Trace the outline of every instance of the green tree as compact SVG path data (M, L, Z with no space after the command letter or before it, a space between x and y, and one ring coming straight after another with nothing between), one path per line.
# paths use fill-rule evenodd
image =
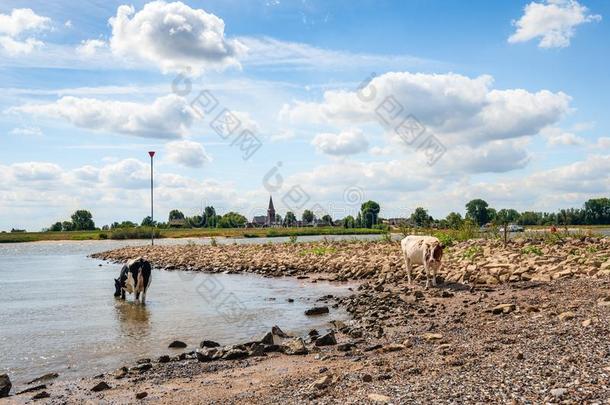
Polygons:
M587 224L592 224L590 225L599 224L610 224L610 198L596 198L587 200L584 204L584 218Z
M343 227L346 228L355 228L355 221L356 221L354 217L350 215L349 215L343 219Z
M362 216L361 212L358 212L355 222L355 227L358 228L362 228L363 226Z
M324 223L325 225L334 226L332 218L329 214L325 214L321 219Z
M73 226L73 230L79 231L82 230L95 230L95 225L92 219L92 215L89 211L85 210L77 210L71 217L72 222Z
M461 214L455 212L451 212L446 218L447 227L453 229L458 229L462 226L463 222L463 218L462 218Z
M424 227L429 226L431 219L431 218L428 213L427 210L421 207L417 207L410 217L411 221L417 226L420 227Z
M489 222L489 216L488 203L481 199L474 199L466 204L466 218L471 219L479 226L483 225Z
M526 211L521 213L517 222L521 225L539 225L542 223L541 218L541 214L536 212L528 211Z
M59 232L63 230L62 222L55 222L49 229L49 231L54 232Z
M305 209L302 215L302 221L306 224L310 224L314 221L315 217L312 211Z
M203 226L209 228L215 228L217 225L217 215L215 210L213 206L206 206L203 213Z
M157 224L157 222L152 220L151 216L148 216L144 218L141 223L141 226L152 227L156 226Z
M247 220L244 216L238 213L234 212L228 212L222 216L218 222L218 228L238 228L242 227L246 224Z
M380 207L378 203L374 201L370 200L361 205L361 214L362 226L366 228L371 228L378 223L378 215L380 211Z
M284 225L287 226L293 226L297 221L295 214L291 211L288 211L286 214L284 221Z
M494 219L496 223L500 224L504 224L515 223L519 219L520 215L515 209L500 209L497 213Z
M169 212L169 221L176 220L184 220L185 218L184 214L180 211L176 209L173 210Z
M62 224L62 231L72 231L74 230L74 226L72 222L68 221L63 221Z

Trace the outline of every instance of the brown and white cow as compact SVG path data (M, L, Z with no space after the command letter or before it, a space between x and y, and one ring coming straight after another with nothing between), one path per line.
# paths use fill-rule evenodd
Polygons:
M440 242L437 238L430 236L423 236L411 235L404 238L401 242L401 247L405 262L409 286L412 284L412 267L415 263L423 266L426 277L426 283L425 287L428 288L430 276L432 277L432 284L436 287L436 274L439 270L441 266L441 261L443 252L443 248Z

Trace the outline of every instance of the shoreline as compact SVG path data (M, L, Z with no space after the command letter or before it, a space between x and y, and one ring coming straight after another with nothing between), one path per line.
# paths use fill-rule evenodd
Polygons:
M320 337L332 332L336 342L327 346L316 346L314 338L302 337L307 354L289 354L295 339L278 337L281 354L274 348L260 356L255 353L259 348L235 345L224 352L233 352L236 360L216 359L206 348L197 353L183 354L173 361L130 364L126 373L118 371L76 381L57 382L35 392L10 397L6 403L24 403L40 392L49 393L48 402L106 401L110 403L133 403L136 394L146 392L146 400L158 403L332 403L350 401L354 403L406 403L436 400L442 401L511 403L576 401L601 402L610 400L610 281L605 272L610 246L606 239L565 241L561 248L535 244L513 246L507 250L490 242L479 241L481 257L468 258L466 267L475 264L484 272L483 263L504 264L494 268L496 283L483 276L480 283L443 281L437 288L424 290L421 281L410 288L399 274L391 278L380 263L372 263L372 273L355 271L348 279L363 282L353 295L336 299L327 297L321 305L343 307L350 315L350 321L335 324L331 331L318 331ZM346 242L289 245L284 248L294 252L285 259L301 258L306 267L278 270L280 262L265 263L260 251L237 246L260 257L260 265L240 270L272 277L312 275L316 267L327 266L332 278L345 278L345 269L334 266L328 256L342 255L339 248L349 247ZM192 271L207 271L209 267L193 268L184 256L199 259L192 246L170 247L155 246L148 251L157 267L163 268L160 253L173 252L171 260ZM534 278L500 281L501 269L508 268L501 260L524 261L533 254ZM367 261L379 253L384 242L353 242L360 250L359 261ZM100 253L107 260L122 260L125 254L139 254L142 246ZM470 252L473 244L464 242L454 247L446 265L456 266L461 262L453 256ZM556 255L559 251L577 248L583 251L565 255L566 268L557 269ZM240 262L231 244L217 247L205 246L206 253L225 248L233 261ZM530 253L513 256L514 251L532 250L536 246L543 254ZM90 390L103 381L111 388L99 392ZM276 254L281 257L288 252L276 248ZM607 258L595 268L597 258ZM312 250L321 245L326 250Z

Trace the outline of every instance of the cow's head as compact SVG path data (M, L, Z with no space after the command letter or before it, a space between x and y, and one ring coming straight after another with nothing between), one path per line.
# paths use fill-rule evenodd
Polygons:
M119 279L114 279L115 285L115 291L114 295L115 297L119 297L121 295L121 291L122 287L121 283Z
M431 268L436 271L440 270L443 253L443 247L439 244L431 245L426 253L426 260Z

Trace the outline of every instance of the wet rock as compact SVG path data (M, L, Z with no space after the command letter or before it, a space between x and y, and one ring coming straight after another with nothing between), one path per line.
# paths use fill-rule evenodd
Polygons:
M152 369L153 367L151 363L145 363L138 365L133 369L135 369L140 373L144 373L147 371Z
M135 394L137 395L135 396L137 400L140 400L146 398L148 395L148 393L144 391L145 392L140 392Z
M276 325L272 327L272 334L277 336L281 338L289 338L290 336L285 333L281 330L279 326Z
M140 359L135 363L140 364L151 363L151 359L149 358L142 358L144 359Z
M163 355L159 357L158 360L159 363L166 363L170 362L170 356L168 355Z
M283 352L288 355L304 355L308 353L307 349L302 338L294 338L283 343L282 349Z
M187 346L188 345L184 342L177 340L175 340L169 344L168 348L186 348Z
M373 377L369 374L364 374L362 377L362 381L368 383L373 381Z
M337 350L339 351L346 352L357 346L353 343L349 343L350 342L346 343L340 344L337 346Z
M25 389L16 393L16 395L21 395L26 393L30 393L36 391L42 390L47 388L47 385L45 384L41 384L43 385L39 385L29 388Z
M128 368L126 367L122 367L118 369L113 373L115 379L121 379L127 376L128 372Z
M242 349L234 348L229 350L222 356L223 359L228 360L236 360L243 359L248 357L248 351Z
M337 343L334 332L332 331L328 333L317 338L315 342L315 346L325 346L336 345Z
M26 383L29 384L27 385L39 382L51 380L56 378L60 375L58 373L52 372L53 373L48 373L40 377L38 377Z
M315 329L311 329L308 333L308 334L310 337L314 337L315 335L315 337L319 336L319 332Z
M261 344L253 344L248 352L248 355L254 357L259 357L266 356L265 351L265 346Z
M219 347L222 346L218 343L214 341L208 340L203 340L200 344L200 348L212 348Z
M314 307L309 309L305 311L305 315L309 316L325 314L329 313L329 308L326 306L323 306L319 307Z
M215 348L206 348L208 349L201 350L197 350L196 352L196 356L199 362L210 362L216 360L216 354L220 351Z
M111 387L105 382L103 381L97 384L92 388L91 389L92 392L99 392L110 389Z
M294 303L295 300L291 298L288 298L287 301L289 303Z
M265 353L276 352L281 352L282 350L282 346L274 344L270 345L264 345L264 351Z
M51 395L46 391L43 391L35 395L30 399L35 400L50 398Z
M6 374L0 374L0 398L7 397L12 387L12 384L8 375Z

